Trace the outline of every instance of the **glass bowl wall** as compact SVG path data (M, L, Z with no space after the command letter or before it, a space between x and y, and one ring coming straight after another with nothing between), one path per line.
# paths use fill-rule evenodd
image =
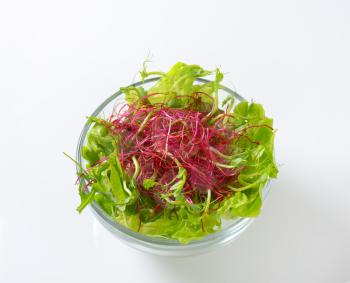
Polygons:
M226 245L236 238L253 222L254 218L244 218L238 217L228 221L223 221L222 229L200 240L196 240L184 245L174 240L146 236L137 232L133 231L126 227L116 222L99 207L94 201L91 206L93 212L99 222L116 237L123 241L128 245L139 250L157 255L170 256L187 256L199 254L209 251L217 247ZM125 104L124 95L121 91L118 91L103 102L91 115L92 116L108 118L114 109L117 111ZM86 168L86 163L82 157L82 149L86 142L86 137L92 124L85 124L78 141L76 155L76 159L83 168ZM236 103L245 99L239 95L228 87L221 86L219 92L219 106L223 100L228 95L234 96ZM153 78L133 84L135 86L143 86L146 90L155 83L160 78ZM269 179L262 193L263 202L264 201L270 189L271 181ZM208 82L204 79L197 79L198 83ZM77 165L77 172L79 172L79 168Z

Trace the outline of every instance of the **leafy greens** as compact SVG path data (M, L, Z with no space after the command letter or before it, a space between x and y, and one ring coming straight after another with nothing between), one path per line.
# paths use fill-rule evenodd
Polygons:
M104 119L90 116L89 122L93 124L87 136L87 141L82 151L82 155L89 165L81 172L79 191L81 202L77 210L81 212L87 205L94 201L111 217L119 223L145 235L177 240L184 244L204 237L221 229L222 220L240 217L255 217L259 215L262 203L262 191L269 179L277 177L278 170L274 161L274 139L273 120L265 116L263 105L252 102L242 101L235 103L233 96L228 96L219 108L219 90L223 75L219 69L208 71L197 65L189 65L178 61L167 73L159 72L149 72L145 65L141 73L142 80L150 76L159 75L160 79L149 89L132 86L122 88L128 108L127 114L120 112L117 118ZM213 80L199 84L195 79L214 75ZM205 135L211 136L202 141Z

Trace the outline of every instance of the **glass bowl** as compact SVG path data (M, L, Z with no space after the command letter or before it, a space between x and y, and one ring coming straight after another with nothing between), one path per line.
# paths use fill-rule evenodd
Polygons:
M165 256L189 256L204 253L212 250L220 246L227 245L240 235L254 220L254 218L245 218L239 217L227 221L223 221L222 225L222 229L199 240L194 240L187 244L182 244L175 240L147 236L132 230L120 224L115 221L101 209L97 203L93 202L90 206L94 214L99 222L116 237L135 249L148 253ZM121 106L125 104L124 95L121 91L118 91L103 102L91 115L97 117L107 117L112 113L113 109L118 110ZM86 169L86 163L82 157L82 149L86 142L86 136L90 129L91 124L86 123L79 138L76 154L76 159L79 165ZM236 101L241 101L245 99L229 88L221 85L219 92L219 98L220 106L223 99L228 95L232 95ZM152 78L133 84L135 86L142 86L146 89L160 78ZM269 180L262 191L263 203L268 194L272 180ZM199 78L197 80L199 83L208 82L207 80ZM77 165L76 171L79 172L79 166Z

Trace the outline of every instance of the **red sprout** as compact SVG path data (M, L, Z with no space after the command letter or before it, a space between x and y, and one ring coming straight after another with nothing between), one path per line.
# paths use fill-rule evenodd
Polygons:
M118 112L110 117L110 121L113 125L110 129L111 133L118 136L117 145L121 165L128 174L133 175L135 170L132 158L136 156L140 169L136 182L141 195L146 195L156 201L155 212L165 206L163 195L171 195L170 188L179 173L179 163L186 170L187 176L183 191L186 201L190 204L205 198L208 190L213 190L213 201L220 200L231 193L225 186L237 180L242 168L234 168L230 167L229 161L224 159L221 155L233 155L233 140L242 136L249 139L242 131L238 133L234 131L234 126L231 122L223 123L223 118L233 116L225 113L211 125L206 117L206 112L199 112L195 106L197 99L201 99L199 95L207 95L198 92L189 108L185 109L170 108L162 104L140 106L133 104L122 107ZM143 188L143 181L153 177L158 185L148 190ZM150 97L159 93L152 93L145 97ZM216 153L210 149L215 148Z

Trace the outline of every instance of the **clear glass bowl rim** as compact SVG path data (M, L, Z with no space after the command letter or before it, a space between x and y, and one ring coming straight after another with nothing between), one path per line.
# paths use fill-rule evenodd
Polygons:
M93 212L98 219L103 222L104 226L110 231L129 243L138 243L151 248L166 249L185 249L198 248L215 244L223 244L235 237L235 235L239 234L252 222L254 218L248 218L238 217L231 223L222 229L199 240L192 241L185 245L178 242L179 241L164 238L147 236L132 230L116 222L103 211L95 201L90 206ZM81 153L84 145L85 139L92 124L85 123L79 138L76 150L76 158L77 162L76 171L78 174L80 171L80 166L83 166ZM106 99L90 116L94 116L96 117L102 112L105 107L120 95L123 93L119 90ZM240 101L246 100L243 97L231 89L223 85L220 85L220 89ZM262 190L262 201L264 202L269 192L271 184L271 178ZM141 81L137 82L131 85L137 87L138 86L159 80L159 76ZM202 78L197 78L196 81L203 83L209 82L210 81Z

